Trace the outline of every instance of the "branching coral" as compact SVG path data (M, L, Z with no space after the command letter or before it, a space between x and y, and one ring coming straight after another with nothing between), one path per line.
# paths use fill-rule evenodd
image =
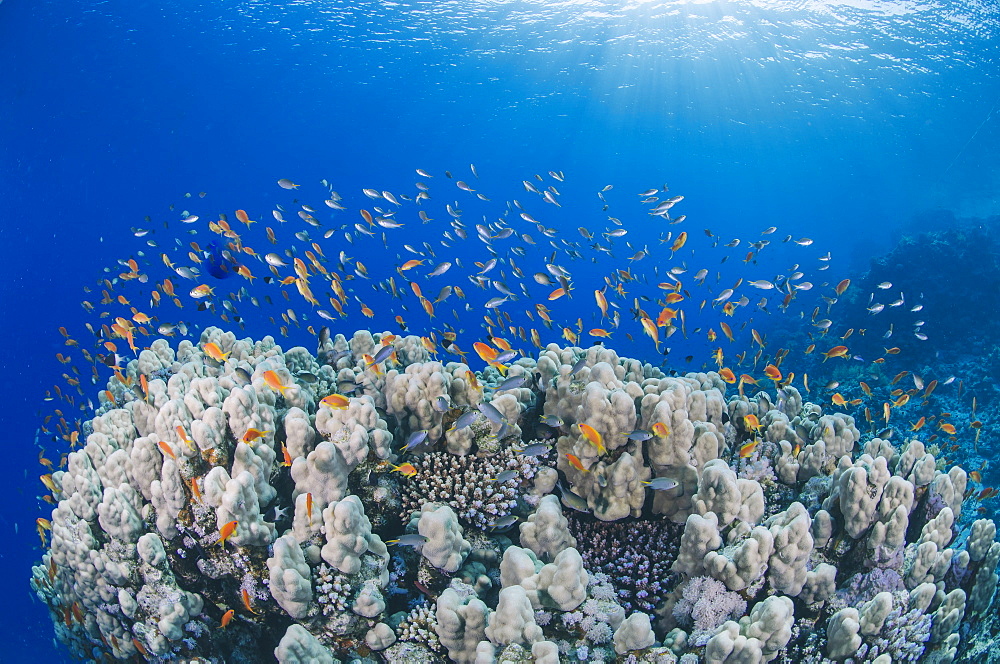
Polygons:
M423 504L432 502L448 505L455 511L463 525L484 529L489 528L512 514L517 505L518 497L529 488L538 464L537 459L520 455L513 449L508 447L491 456L458 456L445 452L431 452L411 460L417 471L415 476L404 481L402 489L403 516L407 521L411 512L420 510ZM508 480L497 481L504 472L514 472Z
M670 590L670 568L676 558L681 527L664 520L652 520L606 523L599 523L570 515L569 526L577 541L586 567L590 570L606 574L617 591L618 600L627 611L643 611L651 613L660 605Z

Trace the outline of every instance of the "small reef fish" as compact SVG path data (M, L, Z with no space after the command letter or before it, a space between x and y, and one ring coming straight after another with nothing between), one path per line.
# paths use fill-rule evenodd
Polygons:
M422 535L416 534L408 534L398 537L400 538L385 541L385 544L390 545L409 546L419 550L422 545L428 541L428 538Z
M403 453L409 451L426 441L429 433L429 430L421 430L411 433L405 445L402 449Z
M415 476L418 472L415 466L410 463L405 463L400 465L396 465L390 464L392 466L392 470L389 472L398 472L405 477L409 478Z
M290 389L291 386L284 385L281 379L274 370L268 370L263 373L263 378L267 386L274 390L280 392L283 396L286 390Z
M642 481L642 484L655 491L663 491L672 489L679 486L678 481L664 477L658 477L648 481Z
M245 433L242 438L242 442L247 443L257 440L272 432L268 431L264 431L254 428L249 428Z
M528 457L533 457L542 456L547 453L552 449L551 445L544 443L533 443L519 450L518 454Z
M651 427L651 433L656 436L660 438L666 438L670 436L670 431L666 424L662 422L655 422Z
M759 438L755 438L741 445L739 452L739 458L744 459L750 457L756 449L760 440Z
M340 394L335 393L327 396L321 399L320 403L334 410L344 410L348 408L350 403L349 399L347 397Z
M450 430L461 430L471 425L480 415L480 411L470 411L465 413L456 419Z
M226 361L232 352L223 352L215 342L207 342L202 348L204 353L214 360L221 363Z
M565 456L569 462L572 467L579 471L587 473L590 472L582 463L580 459L576 456L572 454L568 453Z
M234 520L224 524L219 531L219 538L217 544L224 546L226 540L234 534L238 526L238 522Z
M603 439L601 434L591 426L584 423L578 425L582 434L589 441L596 447L599 455L604 455L607 451L603 443Z

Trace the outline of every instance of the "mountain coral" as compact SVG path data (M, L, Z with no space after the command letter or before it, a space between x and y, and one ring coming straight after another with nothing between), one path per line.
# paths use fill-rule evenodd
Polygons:
M994 523L963 508L970 477L915 439L899 445L862 434L851 416L827 412L792 388L726 396L727 384L716 371L674 377L605 348L546 347L536 360L518 359L525 385L490 399L458 365L430 362L417 337L395 338L397 359L384 359L393 379L378 376L363 357L391 335L360 333L322 340L322 363L303 348L283 350L269 338L256 342L209 327L196 345L184 339L175 351L159 340L128 363L123 379L149 382L145 395L125 390L116 377L65 469L52 473L51 541L32 573L32 588L49 609L59 638L80 658L165 660L292 661L501 661L813 661L954 661L978 650L994 615L1000 551ZM756 434L745 426L751 413L758 418L760 440L748 465L739 449ZM203 348L212 342L229 358L209 362ZM334 387L349 382L361 390L330 400Z

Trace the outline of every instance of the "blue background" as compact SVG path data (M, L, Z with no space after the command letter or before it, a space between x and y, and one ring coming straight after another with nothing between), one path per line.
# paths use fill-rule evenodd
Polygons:
M94 283L104 267L136 249L129 227L143 225L143 216L177 219L167 206L184 206L183 192L208 192L209 210L268 210L281 192L272 183L282 176L314 186L323 177L356 196L362 186L394 191L413 185L413 168L464 172L472 162L501 199L521 195L520 180L552 169L567 172L566 190L584 199L608 182L630 193L669 183L695 225L733 236L775 224L832 252L842 275L888 248L919 213L943 209L965 218L998 213L998 12L973 2L898 3L898 14L859 4L813 3L804 9L777 2L638 3L446 2L275 2L6 1L0 5L0 244L4 261L0 295L0 348L4 497L0 518L0 617L5 661L56 661L48 616L27 587L28 569L39 554L33 521L39 514L35 432L43 395L65 369L52 356L65 348L57 326L83 323L81 285ZM352 318L343 330L367 325Z

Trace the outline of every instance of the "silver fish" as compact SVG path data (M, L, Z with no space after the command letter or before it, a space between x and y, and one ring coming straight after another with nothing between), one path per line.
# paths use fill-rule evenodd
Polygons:
M393 540L387 540L385 544L394 544L402 546L411 546L418 549L429 539L423 535L415 534L407 534Z
M427 277L435 276L439 276L445 273L451 268L452 264L451 262L446 261L437 265L432 272L428 273Z
M587 512L590 510L586 500L577 494L570 490L565 488L560 485L561 493L561 500L564 505L576 511L583 512Z
M507 515L489 524L492 529L497 530L504 530L514 525L519 519L513 515Z
M550 427L556 428L564 426L564 421L559 417L555 415L547 415L542 417L539 421L543 424Z
M371 364L378 364L386 359L394 352L395 348L392 344L388 344L390 345L383 346L373 357Z
M551 445L544 443L533 443L518 451L518 454L528 457L533 457L542 456L551 450Z
M492 422L496 424L503 424L507 422L503 415L497 408L486 402L481 402L477 407L480 412Z
M679 485L677 481L664 477L658 477L649 481L645 481L642 483L649 488L657 491L673 489Z
M403 451L408 451L421 444L427 439L429 432L428 430L421 430L412 433L408 439L406 444L403 448Z
M460 416L454 423L451 430L461 430L471 425L479 416L481 412L475 411L470 411Z
M495 478L488 479L487 481L499 483L503 483L513 479L518 476L518 472L514 470L505 470L497 475Z
M518 351L514 350L506 351L499 354L495 359L496 362L503 364L509 363L511 361L519 355Z
M515 376L509 378L499 385L492 389L497 392L520 388L528 382L528 377L525 375L521 375Z

